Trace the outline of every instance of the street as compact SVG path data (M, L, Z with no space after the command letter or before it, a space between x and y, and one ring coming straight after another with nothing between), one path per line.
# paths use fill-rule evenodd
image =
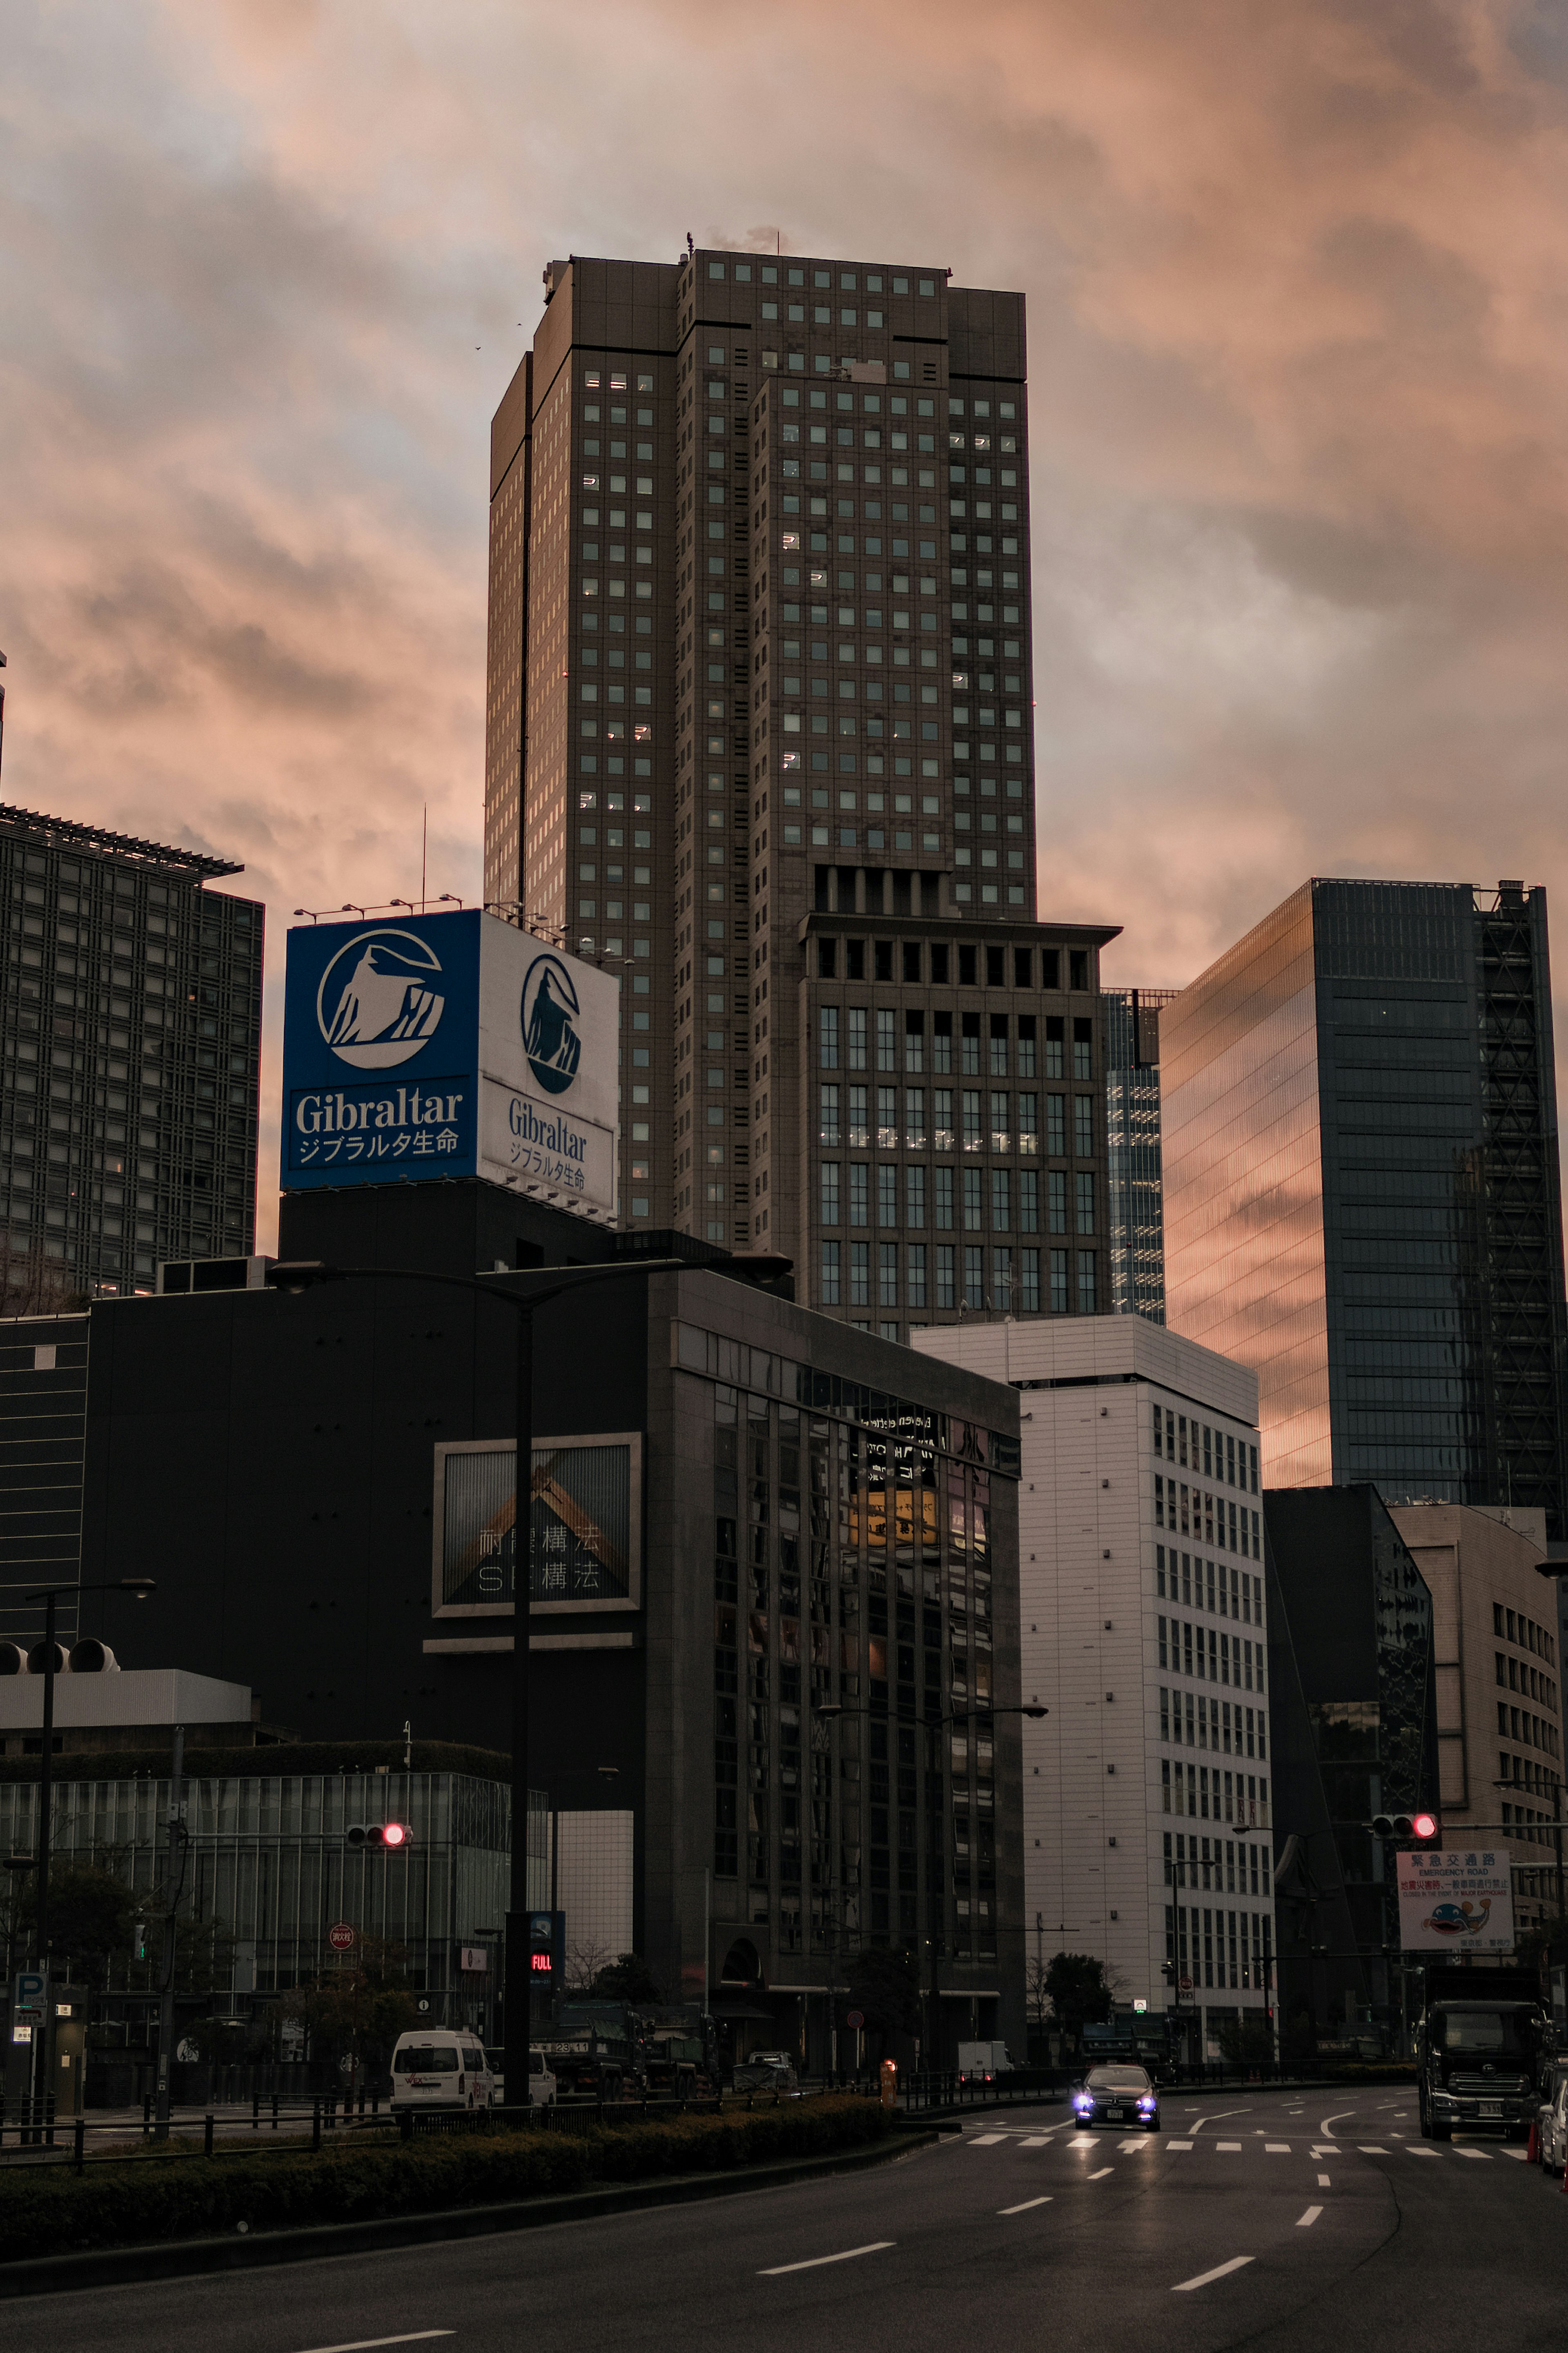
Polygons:
M1119 2348L1178 2331L1184 2348L1350 2348L1420 2343L1426 2353L1465 2353L1505 2317L1510 2337L1556 2341L1563 2328L1568 2200L1516 2149L1490 2138L1423 2143L1410 2093L1375 2087L1347 2106L1345 2092L1173 2094L1161 2135L1079 2134L1059 2106L973 2119L960 2136L857 2176L487 2238L204 2278L56 2295L0 2306L0 2345L69 2353L203 2353L220 2337L227 2353L318 2353L419 2339L457 2353L725 2342L751 2347L996 2348L1048 2339L1068 2348Z

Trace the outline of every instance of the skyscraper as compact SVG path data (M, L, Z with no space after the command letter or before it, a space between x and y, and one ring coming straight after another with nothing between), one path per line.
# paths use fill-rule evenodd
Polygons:
M944 269L700 250L671 265L576 258L546 269L546 316L494 419L485 896L622 971L623 1216L792 1258L799 1299L889 1337L969 1313L1093 1313L1108 1301L1097 958L1112 928L1036 922L1025 342L1022 296L953 288Z
M261 904L203 891L204 882L243 871L222 860L12 807L0 807L0 892L9 908L9 946L0 1012L0 1232L5 1236L8 1313L56 1306L61 1292L151 1289L158 1260L249 1253L254 1235L263 914Z
M1165 1321L1159 1033L1159 1012L1178 992L1120 987L1103 992L1110 1307L1114 1313L1135 1313L1158 1324Z
M1271 1487L1371 1482L1389 1504L1424 1499L1544 1509L1549 1537L1565 1535L1563 1449L1563 1271L1545 892L1510 881L1489 892L1458 885L1316 880L1303 886L1164 1008L1161 1019L1167 1321L1258 1373L1266 1483Z

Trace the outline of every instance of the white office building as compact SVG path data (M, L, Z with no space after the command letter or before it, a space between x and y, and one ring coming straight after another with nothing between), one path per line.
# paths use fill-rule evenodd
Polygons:
M1031 1322L977 1322L917 1332L911 1344L1024 1391L1019 1510L1022 1694L1050 1712L1023 1725L1026 1922L1030 1966L1040 1968L1058 1950L1099 1956L1122 2004L1181 2011L1186 2055L1216 2054L1230 2030L1269 2010L1274 1946L1268 1704L1255 1375L1134 1314Z

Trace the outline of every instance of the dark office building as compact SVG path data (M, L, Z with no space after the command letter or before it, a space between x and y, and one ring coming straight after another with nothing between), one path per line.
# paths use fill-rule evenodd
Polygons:
M284 1197L283 1255L459 1273L679 1251L685 1266L541 1307L537 1317L532 1584L535 1784L574 1814L576 1852L599 1854L596 1894L665 1988L689 2000L740 1973L751 2041L810 2036L813 2064L822 2064L827 1967L877 1938L926 1956L938 1936L949 2032L1022 2036L1022 1873L1017 1718L973 1727L941 1720L975 1704L1018 1704L1017 1395L1004 1386L837 1325L743 1277L738 1262L688 1238L602 1233L482 1182ZM108 1638L125 1664L163 1663L250 1685L268 1722L307 1740L396 1736L509 1745L515 1323L485 1299L392 1277L306 1292L203 1290L96 1303L89 1309L81 1578L153 1573L159 1590L145 1605L83 1596L80 1630ZM7 1386L44 1406L62 1373L16 1366Z
M203 884L243 871L228 861L7 807L0 808L0 892L8 903L10 930L0 1023L0 1244L5 1255L5 1303L14 1312L58 1304L65 1294L151 1289L161 1259L248 1252L253 1244L264 908L260 904L204 890Z
M1172 1001L1161 1017L1167 1321L1258 1372L1268 1482L1292 1485L1372 1482L1390 1503L1426 1499L1544 1509L1550 1539L1564 1539L1563 1430L1564 1286L1545 892L1510 881L1485 892L1469 886L1313 880Z
M624 972L622 1215L730 1245L764 1245L795 1260L799 1295L826 1314L890 1339L967 1314L1103 1313L1109 1302L1098 954L1112 929L1037 923L1032 734L1026 374L1023 297L951 285L945 269L702 250L669 264L577 258L549 266L544 321L493 422L485 897Z
M1159 1030L1160 1011L1178 992L1122 987L1101 992L1104 1071L1110 1313L1135 1313L1158 1324L1165 1321Z
M1272 1704L1276 1918L1279 1968L1279 2012L1286 2050L1365 2035L1388 2051L1406 2049L1402 2030L1414 2014L1400 1978L1398 1913L1393 1848L1369 1832L1372 1817L1439 1805L1433 1598L1374 1488L1358 1486L1266 1492L1264 1510Z

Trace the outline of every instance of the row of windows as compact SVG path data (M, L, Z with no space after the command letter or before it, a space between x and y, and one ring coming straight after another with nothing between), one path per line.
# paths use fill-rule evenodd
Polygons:
M1176 1968L1180 1983L1240 1989L1268 1991L1272 1968L1271 1915L1166 1905L1166 1957Z
M1162 1686L1158 1688L1160 1733L1162 1742L1267 1759L1267 1715L1264 1710L1216 1700Z
M876 1166L877 1226L922 1228L928 1223L928 1177L931 1225L938 1230L981 1231L986 1228L984 1171L906 1165L900 1206L898 1165L882 1164ZM829 1161L820 1165L820 1224L864 1227L870 1225L871 1165ZM989 1173L989 1230L1006 1233L1015 1228L1025 1234L1042 1231L1039 1173L994 1168ZM1068 1171L1046 1171L1046 1232L1089 1237L1095 1234L1095 1177L1092 1170L1073 1171L1072 1219L1069 1224Z
M1556 1727L1545 1719L1504 1702L1498 1702L1498 1727L1500 1736L1536 1748L1554 1757L1562 1756L1560 1736Z
M1016 1099L1016 1129L1011 1118L1012 1101L1006 1092L992 1091L987 1103L979 1089L956 1091L961 1124L954 1127L954 1089L937 1087L931 1092L932 1118L929 1148L940 1153L957 1151L1011 1154L1015 1145L1021 1156L1037 1156L1040 1144L1038 1095L1021 1092ZM869 1148L871 1140L869 1088L852 1084L841 1092L838 1082L823 1082L819 1091L819 1143L826 1147ZM928 1149L925 1089L906 1089L901 1145L896 1088L877 1089L876 1145L879 1150ZM1072 1097L1072 1155L1079 1159L1093 1159L1096 1147L1094 1096ZM1046 1095L1045 1152L1048 1157L1068 1157L1068 1101L1064 1095ZM847 1116L841 1125L841 1099Z
M878 1243L874 1265L869 1242L822 1241L818 1304L825 1306L868 1306L977 1310L1021 1314L1095 1314L1098 1310L1097 1253L1090 1250L993 1247L989 1255L982 1245L903 1244L901 1276L900 1243Z
M1555 1712L1558 1707L1558 1688L1543 1672L1509 1657L1501 1651L1495 1654L1497 1684L1522 1693Z
M1269 1828L1268 1778L1242 1772L1164 1759L1161 1760L1162 1811L1194 1818L1222 1820L1254 1829Z
M1226 1566L1158 1545L1156 1548L1156 1595L1194 1608L1262 1627L1264 1620L1262 1579L1233 1567L1229 1567L1227 1594ZM1251 1514L1251 1545L1243 1544L1240 1549L1259 1557L1259 1516Z
M1163 1836L1164 1884L1172 1886L1267 1896L1270 1894L1271 1852L1268 1843L1258 1845L1191 1834L1165 1832Z
M1186 1485L1154 1475L1154 1524L1198 1538L1221 1549L1238 1550L1254 1557L1261 1557L1259 1515L1244 1505L1239 1510L1240 1542L1238 1546L1238 1506L1232 1501L1228 1505L1228 1542L1226 1537L1227 1499Z
M1199 1679L1263 1693L1265 1689L1265 1643L1194 1626L1187 1621L1160 1616L1156 1619L1159 1668Z
M1247 1444L1193 1418L1189 1433L1188 1418L1156 1405L1152 1408L1154 1455L1187 1466L1195 1471L1201 1466L1204 1474L1234 1486L1248 1487ZM1258 1450L1250 1448L1250 1493L1258 1493Z
M1544 1659L1549 1665L1556 1666L1555 1638L1522 1612L1518 1613L1493 1603L1494 1634L1522 1649L1531 1651Z
M877 1070L890 1072L899 1069L899 1036L902 1029L904 1070L916 1074L926 1071L926 1014L920 1009L905 1008L900 1021L897 1008L822 1005L818 1008L819 1065L828 1071L843 1067L852 1071L868 1069L873 1035ZM1007 1014L991 1013L983 1038L981 1014L965 1012L959 1015L959 1075L980 1076L984 1066L992 1077L1067 1079L1067 1017L1046 1016L1044 1069L1038 1068L1038 1022L1034 1015L1017 1016L1015 1032ZM940 1009L931 1015L931 1070L939 1074L953 1071L953 1016ZM1073 1020L1071 1078L1084 1082L1094 1078L1092 1021L1079 1017ZM911 944L915 981L919 980L919 944ZM910 978L910 955L905 955L905 979Z

